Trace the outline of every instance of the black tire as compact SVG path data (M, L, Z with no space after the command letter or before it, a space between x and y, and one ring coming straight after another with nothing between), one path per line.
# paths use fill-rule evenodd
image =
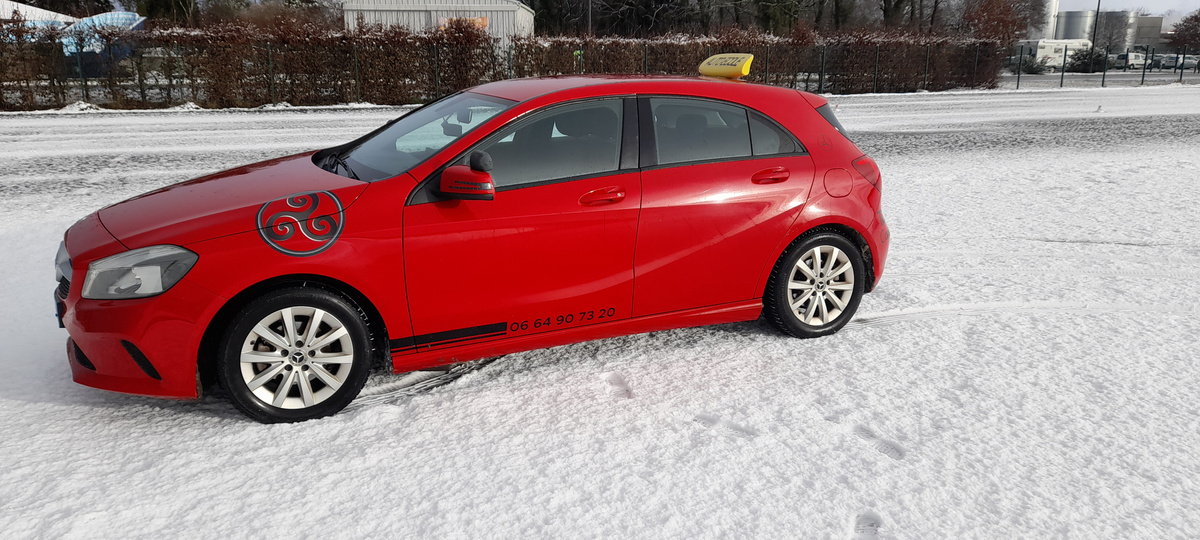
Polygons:
M801 236L789 246L774 267L764 295L764 316L783 332L797 338L814 338L836 333L852 318L860 302L865 289L866 275L860 251L854 244L836 232L828 231L817 231ZM832 268L835 272L844 264L849 263L849 280L853 282L848 284L845 270L831 278L820 274L814 279L808 278L797 266L801 260L812 262L811 252L816 248L835 249L846 257L837 268ZM794 281L799 281L813 285L810 292L819 292L823 295L836 296L836 300L822 295L819 301L815 296L800 305L801 315L792 310L792 303L804 296L806 289L793 289L788 285ZM823 303L830 319L817 324L802 319L812 306L815 314L820 312ZM842 303L843 307L838 308L838 302Z
M370 371L372 344L365 313L344 297L317 288L297 287L270 292L249 303L233 321L222 337L217 369L218 379L233 405L251 418L264 423L297 422L329 416L343 409L359 394ZM292 318L294 347L282 348L287 338L283 317L285 313ZM261 356L265 362L242 362L242 354ZM264 338L257 329L262 322L273 337ZM285 383L280 405L267 401L273 396L278 398ZM308 330L314 320L319 321L314 332ZM266 322L277 315L278 321Z

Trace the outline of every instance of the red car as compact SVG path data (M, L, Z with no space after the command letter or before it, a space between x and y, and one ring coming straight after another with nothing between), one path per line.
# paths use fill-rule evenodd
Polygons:
M427 104L343 146L257 163L170 186L102 209L70 227L59 253L56 301L75 381L111 391L174 398L197 398L206 384L219 382L237 408L260 422L298 421L334 414L357 396L373 363L387 362L398 373L532 349L641 332L766 318L787 334L803 338L831 334L845 325L883 271L890 236L880 210L880 174L875 163L848 139L823 98L805 92L711 77L569 76L488 83Z

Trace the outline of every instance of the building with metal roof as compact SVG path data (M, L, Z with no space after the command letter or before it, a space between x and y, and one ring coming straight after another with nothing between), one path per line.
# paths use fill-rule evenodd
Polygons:
M49 23L58 23L58 25L68 25L77 21L78 19L59 13L8 0L0 0L0 21L10 21L17 18L14 14L19 16L21 20L36 26L40 26Z
M367 24L379 24L385 26L403 26L415 31L443 27L452 19L466 19L487 30L489 35L505 40L513 36L532 36L534 29L534 13L531 8L516 0L398 0L347 0L343 5L344 20L347 28L356 28L360 19Z

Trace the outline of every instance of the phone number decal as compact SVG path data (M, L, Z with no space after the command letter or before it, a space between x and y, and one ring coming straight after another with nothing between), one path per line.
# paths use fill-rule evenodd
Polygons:
M517 322L510 323L509 332L515 332L561 326L570 325L578 322L582 323L614 318L616 313L613 307L596 310L592 310L562 314Z

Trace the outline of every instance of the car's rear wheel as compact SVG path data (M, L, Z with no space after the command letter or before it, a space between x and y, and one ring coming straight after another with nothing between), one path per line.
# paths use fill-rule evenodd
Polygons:
M253 419L266 423L302 421L331 415L341 410L355 398L364 385L370 366L371 343L365 315L347 299L323 290L308 288L291 288L271 292L251 302L234 321L223 337L218 369L219 380L235 406Z
M865 273L862 258L856 246L844 237L834 232L820 232L800 238L792 244L776 264L764 296L764 313L780 330L795 337L806 338L819 337L837 332L850 320L857 308L863 294Z

